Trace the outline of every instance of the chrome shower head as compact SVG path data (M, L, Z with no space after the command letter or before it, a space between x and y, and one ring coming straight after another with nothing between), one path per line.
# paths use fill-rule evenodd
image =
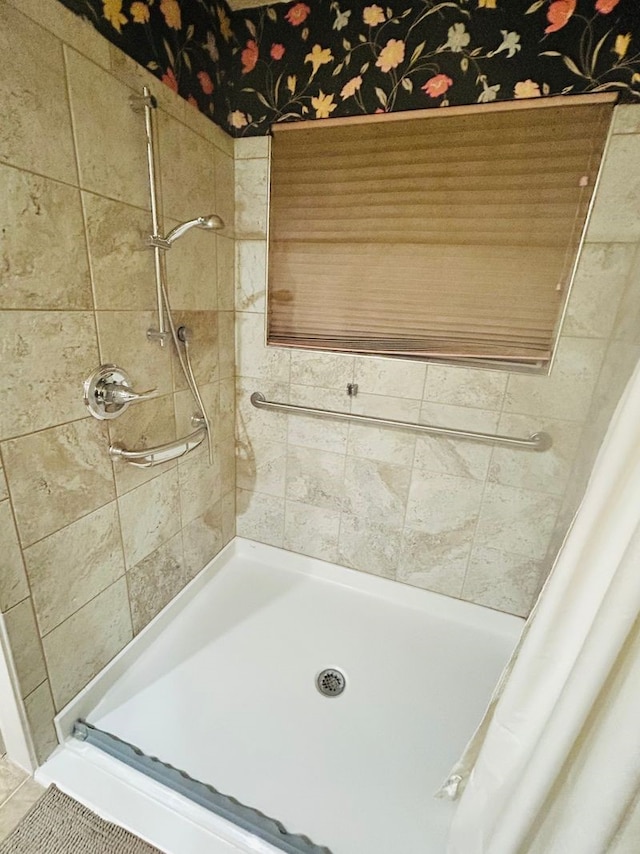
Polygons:
M224 228L224 222L216 213L211 215L198 217L194 219L181 224L172 229L166 237L162 241L164 248L168 248L181 236L193 228L199 228L207 230L218 230Z

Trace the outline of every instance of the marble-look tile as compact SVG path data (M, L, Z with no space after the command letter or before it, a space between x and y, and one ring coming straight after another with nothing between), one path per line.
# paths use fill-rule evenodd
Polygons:
M235 241L218 233L216 238L217 244L217 283L218 307L219 311L233 312L235 308Z
M263 439L259 436L255 436L250 443L239 444L237 448L236 465L236 479L238 487L245 490L254 490L261 493L280 497L284 497L285 493L287 454L287 443Z
M410 431L393 428L369 426L353 423L349 425L348 446L348 453L353 456L379 461L411 468L413 462L416 444L416 434ZM359 394L351 401L351 409L353 413L369 416L416 423L419 419L420 401L364 394ZM328 429L335 430L335 426L328 421Z
M553 419L581 421L587 417L592 394L605 351L606 342L594 339L561 337L558 344L556 361L549 376L534 376L522 374L510 374L504 406L504 412L537 415Z
M172 373L172 345L161 348L158 343L147 339L147 330L151 328L157 329L157 320L153 312L137 311L99 311L97 317L101 364L111 363L123 367L129 374L133 388L140 392L155 388L159 395L172 391L173 386Z
M218 334L219 350L218 357L219 375L220 379L233 378L236 372L235 353L235 317L233 311L220 311L218 315Z
M560 498L552 495L488 482L483 499L474 545L489 547L532 558L540 559L545 556L550 536L555 523L560 505Z
M244 138L234 139L235 159L238 160L268 158L270 153L270 137L248 137Z
M218 149L214 147L215 189L215 211L222 219L225 224L225 232L232 237L235 227L235 200L234 173L235 169L233 156L229 156Z
M99 363L93 312L13 311L0 313L0 384L3 390L3 404L0 410L0 439L50 427L54 424L83 417L86 413L81 391L84 380Z
M157 102L159 109L180 120L184 120L187 105L184 99L158 79L145 68L114 45L109 44L109 69L113 76L129 87L133 92L141 94L143 86L147 86ZM72 41L71 43L75 49L80 50Z
M463 529L461 537L457 532L451 535L447 533L435 535L407 528L403 533L400 557L396 579L417 587L459 598L461 593L463 583L471 549L471 540Z
M25 710L35 748L36 756L38 763L42 764L58 745L58 741L53 723L55 712L48 679L40 685L24 700Z
M462 366L453 366L430 364L427 371L427 377L424 392L424 399L428 401L462 407L474 407L484 410L501 410L508 378L507 371L493 371L467 368Z
M236 278L235 307L237 311L265 313L266 308L265 300L266 282L267 245L265 240L238 240L236 244Z
M81 420L6 442L1 446L14 507L19 535L23 546L27 546L115 499L115 488L111 464L108 458L108 439L105 425L90 418Z
M226 493L221 500L221 517L222 523L223 545L228 544L236 535L236 498L235 489Z
M359 386L359 391L363 393L382 395L420 400L423 394L426 374L426 363L396 359L388 359L373 357L360 357L355 360L354 380Z
M291 382L300 385L305 385L330 389L337 389L346 395L346 386L354 381L355 360L353 356L292 349L291 354Z
M98 595L42 639L55 707L58 711L74 696L131 640L133 635L126 582L124 577Z
M13 660L22 697L26 697L39 685L45 680L47 676L41 643L32 606L31 599L26 599L5 613L4 618Z
M614 109L613 132L617 134L630 133L640 134L640 105L636 104L618 104Z
M17 309L93 309L79 191L62 183L4 166L0 168L0 308Z
M338 563L359 570L388 578L394 578L400 552L401 532L399 528L373 522L366 517L344 513L341 517L338 553Z
M46 634L124 574L124 560L116 502L112 502L25 549L24 555L33 598L33 602L41 635Z
M275 382L288 382L290 377L290 351L284 348L272 347L265 347L264 315L258 313L238 312L236 316L236 354L237 374L244 377L252 377L271 380Z
M176 435L185 436L194 431L193 417L200 415L200 408L189 388L173 394L176 423ZM210 422L214 447L220 437L219 424L219 382L200 386L200 395ZM200 455L204 457L207 453L208 444L205 439L199 448L191 452L190 456L195 457Z
M134 634L138 633L180 592L186 581L182 534L179 533L145 558L127 573L127 580Z
M511 554L492 548L477 548L472 551L467 574L462 591L462 598L475 603L519 616L528 616L541 582L544 562L515 554Z
M0 806L6 801L28 777L27 773L9 760L0 761Z
M235 230L237 239L262 239L266 236L267 226L268 189L269 179L269 164L267 159L238 160L235 165Z
M406 526L433 535L443 536L447 535L459 541L471 541L477 521L483 489L483 484L474 480L442 474L423 472L415 468L412 474L411 485L407 507Z
M0 573L0 613L6 611L24 599L29 595L29 588L25 572L24 565L9 500L0 502L0 552L2 556L2 569Z
M256 391L261 391L268 400L289 402L289 386L278 383L248 379L241 379L237 381L236 409L237 433L240 446L258 436L273 441L287 441L288 416L283 413L261 410L252 405L250 401L251 394Z
M573 422L551 421L535 416L524 416L505 413L501 417L497 431L502 434L526 437L536 432L544 431L551 435L554 444L549 450L542 452L531 451L524 449L495 446L487 479L492 482L560 495L564 493L581 439L581 426Z
M234 140L208 117L192 106L189 102L185 102L184 122L189 128L197 133L224 154L229 157L233 157L234 149Z
M621 243L601 244L584 244L568 304L562 331L564 335L587 338L605 338L610 335L613 328L618 307L623 294L635 251L635 245Z
M370 523L376 523L392 527L401 526L404 519L411 477L411 469L374 460L356 458L348 456L346 460L344 480L344 495L341 503L345 512L357 517L366 519Z
M446 436L417 435L414 466L424 472L431 472L481 480L485 480L493 449L490 444ZM420 413L420 421L426 424L461 430L492 433L496 433L499 417L499 412L469 407L456 406L429 402L422 405Z
M180 461L178 468L182 522L183 526L210 510L221 498L220 463L218 456L214 454L213 464L210 464L206 454L206 450L203 446L203 452L199 454L190 454Z
M174 409L174 396L169 394L130 407L118 418L108 422L109 440L111 444L118 443L131 450L150 448L172 441L177 437ZM171 461L149 468L137 468L117 459L113 467L117 494L121 495L152 479L162 472L174 468L176 463Z
M613 336L615 341L622 341L640 346L640 245L639 243L631 268L624 293L621 300L614 326Z
M319 507L337 510L342 509L345 486L345 455L289 445L287 457L287 472L286 495L287 499Z
M0 501L6 500L9 496L7 484L3 466L0 459Z
M215 382L219 379L218 355L219 351L218 332L218 311L184 311L173 311L174 322L177 328L184 325L191 331L188 341L190 362L198 385L203 385ZM171 350L173 362L174 390L180 390L188 387L176 353L175 348L172 343Z
M239 489L236 493L236 530L237 536L244 537L279 547L283 546L285 511L285 503L284 499Z
M181 123L162 112L159 114L158 131L162 144L160 148L160 170L164 216L180 220L187 220L215 213L216 204L215 193L214 150L212 145ZM183 240L190 240L187 235Z
M3 839L11 833L22 819L35 803L44 794L45 789L29 777L2 806L0 813L0 839Z
M327 561L336 562L338 555L338 541L340 525L340 511L326 509L291 501L287 501L286 510L283 547L288 550L318 558Z
M154 311L157 304L152 250L144 244L151 231L150 212L85 191L82 197L89 249L96 308L100 310L123 310Z
M288 443L318 450L346 454L349 432L349 423L296 414L290 414L288 421ZM304 385L290 384L290 401L298 405L349 412L349 399L343 391Z
M640 134L613 135L610 140L586 237L589 242L634 242L640 240Z
M187 578L191 579L206 565L210 562L226 543L223 530L222 508L220 502L218 502L197 518L185 526L183 533L185 559Z
M195 228L183 238L179 239L165 255L166 260L169 300L173 310L214 311L218 309L218 278L217 274L218 250L221 244L221 238L214 232ZM167 232L179 222L172 220L166 223Z
M146 146L144 126L141 116L132 109L129 98L133 91L110 74L69 47L64 47L81 187L87 190L143 208L149 206L149 195L146 162Z
M0 160L21 168L40 173L70 183L76 183L76 172L62 52L60 42L34 22L6 4L0 6L0 54L4 57L0 73L0 113L3 117L0 127ZM55 144L43 144L43 140L55 140Z
M217 445L217 452L220 463L220 483L221 495L234 490L236 485L236 445L234 436L231 434L220 438Z
M177 533L181 526L179 494L177 469L172 469L118 498L125 558L127 568L133 567L149 554Z
M235 384L233 379L229 378L219 383L219 406L218 421L219 435L233 438L235 430Z

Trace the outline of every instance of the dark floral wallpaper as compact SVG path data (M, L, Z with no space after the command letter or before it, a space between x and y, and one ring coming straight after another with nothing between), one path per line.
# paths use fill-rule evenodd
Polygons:
M640 102L640 0L392 0L378 3L353 0L302 0L232 13L222 0L63 0L63 4L90 19L103 35L151 71L233 135L264 135L272 122L332 117L587 92L619 91L623 99Z

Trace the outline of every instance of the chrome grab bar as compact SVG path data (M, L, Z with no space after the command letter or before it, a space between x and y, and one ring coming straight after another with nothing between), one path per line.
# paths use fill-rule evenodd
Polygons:
M552 447L552 437L547 432L536 432L527 438L523 438L480 432L461 430L432 425L420 424L357 414L316 408L266 400L262 393L254 392L251 396L250 401L256 408L284 412L295 413L344 421L409 430L415 432L433 435L446 436L481 442L488 442L538 451L545 451Z
M168 443L152 448L140 450L127 450L119 443L112 444L109 449L109 454L112 460L122 460L136 467L145 468L155 466L181 457L198 447L204 439L207 433L206 427L203 425L187 436L180 438Z

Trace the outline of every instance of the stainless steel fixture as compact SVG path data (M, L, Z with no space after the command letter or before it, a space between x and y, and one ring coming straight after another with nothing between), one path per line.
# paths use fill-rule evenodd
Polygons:
M294 413L337 420L408 430L419 433L457 438L467 440L492 443L538 451L546 451L552 447L552 438L547 432L537 432L526 438L463 430L376 417L272 401L267 400L261 392L254 392L251 396L250 401L256 408L289 413Z
M93 416L100 420L109 420L119 416L133 403L151 399L156 397L156 388L137 393L133 388L129 376L124 370L113 364L104 364L97 368L84 382L84 401Z
M224 228L224 222L217 214L211 214L205 217L201 216L183 223L172 229L166 237L162 237L155 233L147 239L147 245L159 249L168 250L177 239L193 228L197 228L205 230L219 230Z
M128 450L120 443L113 443L108 450L111 459L124 461L136 467L143 468L152 467L179 458L198 447L207 435L206 426L203 419L199 416L192 416L192 425L200 424L195 431L187 436L165 444L151 448L140 450Z

